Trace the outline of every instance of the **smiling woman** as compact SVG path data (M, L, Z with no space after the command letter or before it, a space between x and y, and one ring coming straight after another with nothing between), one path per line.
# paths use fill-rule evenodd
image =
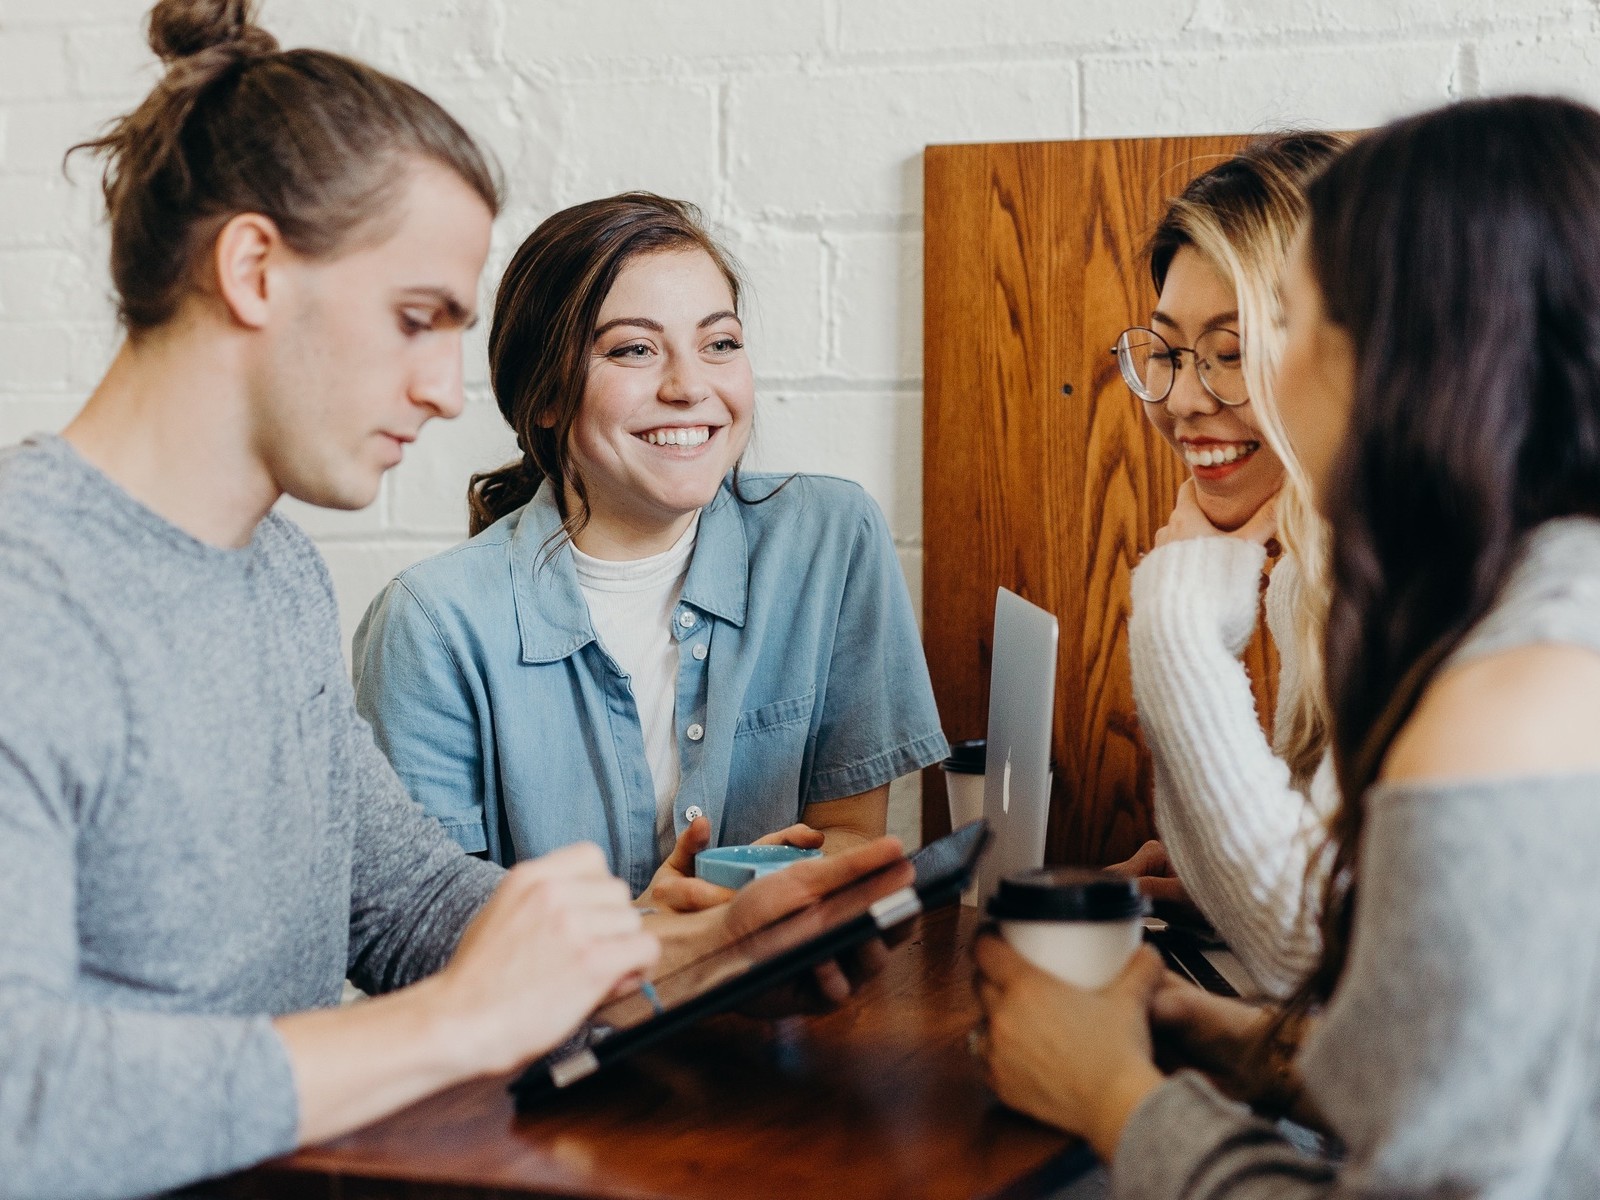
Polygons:
M473 539L400 575L372 604L355 638L358 703L411 792L466 849L508 864L581 839L602 845L614 870L656 905L693 909L725 900L727 891L692 877L693 855L704 847L772 840L833 851L883 832L889 783L947 753L907 592L881 512L857 485L822 476L749 476L738 469L753 426L754 392L735 269L689 205L638 192L580 205L550 217L518 249L499 288L489 345L495 396L524 453L516 462L472 480Z
M1261 139L1193 180L1165 214L1150 242L1150 270L1158 297L1147 327L1127 330L1115 347L1123 376L1145 416L1182 455L1191 472L1172 515L1133 577L1129 641L1135 700L1155 765L1155 815L1160 839L1119 867L1148 877L1147 888L1174 900L1187 895L1226 938L1262 991L1281 995L1315 959L1319 937L1304 897L1322 820L1337 805L1320 690L1321 525L1302 501L1304 472L1278 427L1275 370L1284 338L1275 303L1278 274L1306 206L1301 186L1342 144L1335 135L1302 132ZM1248 681L1236 662L1257 620L1263 571L1279 538L1286 552L1272 572L1265 599L1268 625L1282 662L1272 739L1262 729Z

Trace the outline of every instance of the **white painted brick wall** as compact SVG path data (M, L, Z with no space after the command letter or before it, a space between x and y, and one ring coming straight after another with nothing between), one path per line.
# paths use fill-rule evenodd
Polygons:
M511 183L481 299L524 232L556 207L628 187L649 187L699 202L744 263L751 282L751 348L762 392L752 466L826 471L860 480L886 510L915 598L921 595L921 149L925 143L1258 130L1290 122L1353 128L1453 97L1542 88L1600 100L1600 7L1588 0L752 0L266 0L264 20L286 44L316 44L369 59L432 91L496 151ZM157 76L142 41L143 0L0 0L0 444L65 423L115 348L94 174L86 162L62 179L61 153L135 101ZM328 555L348 635L368 600L396 570L462 536L466 476L508 456L513 444L487 394L481 330L468 350L469 409L455 425L431 427L367 513L334 515L290 505ZM896 794L895 826L914 834L914 794Z

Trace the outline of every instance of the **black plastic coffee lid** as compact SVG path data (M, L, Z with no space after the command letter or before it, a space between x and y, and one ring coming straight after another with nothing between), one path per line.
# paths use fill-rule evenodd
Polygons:
M986 770L987 753L986 738L977 738L950 743L950 755L940 764L946 772L962 774L984 774ZM1057 761L1053 755L1049 762L1049 770L1054 773L1057 769Z
M1133 879L1101 871L1079 868L1042 868L1009 876L1001 880L997 891L988 904L988 916L1000 920L1094 921L1116 921L1141 916L1148 911L1148 905Z
M962 774L984 774L986 770L986 739L980 738L951 743L949 756L941 765L945 771Z

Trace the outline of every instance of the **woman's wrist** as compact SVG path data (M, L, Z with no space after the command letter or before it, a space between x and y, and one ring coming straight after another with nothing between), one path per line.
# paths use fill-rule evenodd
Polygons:
M1083 1135L1102 1162L1111 1164L1126 1124L1145 1099L1165 1082L1165 1075L1152 1063L1142 1060L1111 1079L1101 1091L1091 1115L1089 1127L1083 1130Z

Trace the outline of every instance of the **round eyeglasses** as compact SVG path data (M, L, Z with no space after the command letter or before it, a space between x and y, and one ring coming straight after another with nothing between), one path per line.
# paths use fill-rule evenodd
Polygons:
M1191 357L1202 385L1209 394L1224 405L1237 406L1247 402L1239 334L1220 327L1208 330L1197 339L1194 347L1173 347L1159 334L1149 328L1133 327L1124 331L1110 351L1116 356L1123 380L1138 398L1147 403L1164 403L1170 395L1185 354Z

